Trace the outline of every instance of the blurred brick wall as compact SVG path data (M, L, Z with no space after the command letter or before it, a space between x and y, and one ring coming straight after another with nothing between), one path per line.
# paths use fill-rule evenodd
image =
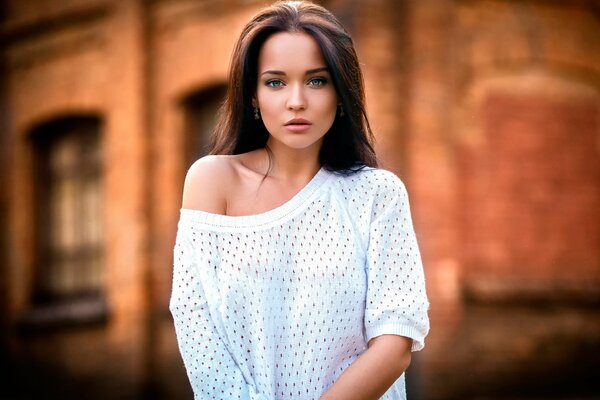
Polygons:
M481 145L472 150L464 170L465 203L476 205L464 214L466 278L480 291L488 291L490 296L501 295L500 290L506 291L508 295L529 295L544 299L569 298L589 300L598 295L600 255L600 226L589 221L600 221L600 158L598 154L598 133L600 129L597 94L582 85L563 88L559 82L534 76L511 80L488 89L477 110L481 122Z
M582 306L598 304L600 287L600 105L600 32L597 1L453 1L333 0L325 2L351 30L363 66L369 111L382 166L395 172L407 183L417 235L423 256L431 302L432 329L425 352L415 356L413 389L419 398L464 398L511 390L529 379L547 375L550 366L562 371L578 355L580 365L589 367L600 331L598 314ZM224 82L232 45L243 24L264 2L243 1L41 0L30 1L6 0L0 30L3 80L0 96L3 150L0 182L7 184L1 202L7 248L0 286L7 289L0 299L8 346L27 370L35 360L40 379L52 369L80 376L83 388L94 382L99 397L110 392L140 397L151 383L172 398L189 396L166 309L170 288L172 251L185 168L185 99ZM107 291L112 313L108 324L100 329L53 333L29 339L13 335L12 324L30 307L34 232L31 146L27 135L38 125L59 117L82 114L99 116L104 122L102 136L105 161L105 204ZM557 303L561 311L549 312L522 305Z
M30 338L14 336L10 342L11 353L27 368L40 369L39 378L49 386L40 385L40 390L48 390L47 397L57 396L69 386L58 378L72 377L74 387L101 381L98 377L110 375L110 366L120 365L121 374L111 380L125 395L134 395L145 374L145 339L143 322L145 295L143 276L147 258L148 221L144 217L143 193L148 177L144 169L145 146L143 82L143 50L141 36L142 9L139 2L75 1L41 1L29 2L9 1L2 27L3 46L2 55L6 65L10 121L6 134L12 152L7 174L9 180L8 229L11 240L9 259L7 316L13 325L11 331L16 333L17 323L31 309L34 268L35 202L45 200L34 198L33 154L30 133L40 125L58 118L83 115L98 116L102 122L101 138L103 158L104 221L106 240L106 295L111 312L109 322L105 327L43 334ZM105 383L99 394L110 391ZM55 384L47 377L55 375Z
M463 265L467 288L476 296L570 297L575 300L592 301L597 298L600 279L600 239L598 207L600 201L598 147L600 46L597 17L597 2L465 2L458 10L455 50L457 103L454 118L458 141L460 202L465 205L460 215L464 250Z

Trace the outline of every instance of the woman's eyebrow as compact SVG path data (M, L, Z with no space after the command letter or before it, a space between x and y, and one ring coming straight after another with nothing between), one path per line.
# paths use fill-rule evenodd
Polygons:
M309 70L306 71L306 75L312 74L315 73L324 71L328 72L328 68L326 67L320 67L318 68L317 68Z
M277 75L285 76L287 74L283 71L277 70L268 70L261 73L261 76L266 74ZM308 70L307 70L305 74L308 75L319 72L324 71L328 71L328 67L320 67Z
M268 70L261 73L261 76L266 74L277 75L286 75L285 72L276 70Z

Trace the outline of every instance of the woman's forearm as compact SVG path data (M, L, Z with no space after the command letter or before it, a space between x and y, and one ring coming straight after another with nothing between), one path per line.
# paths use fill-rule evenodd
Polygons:
M344 371L335 383L322 395L321 400L364 400L379 399L400 376L407 368L410 363L412 340L408 338L396 335L382 335L371 340L368 349Z

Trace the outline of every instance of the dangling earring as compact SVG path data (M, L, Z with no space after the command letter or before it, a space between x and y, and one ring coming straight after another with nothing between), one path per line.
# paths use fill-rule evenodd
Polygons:
M342 104L340 104L340 117L343 117L344 116L344 112Z
M255 120L259 120L260 119L259 110L257 107L254 107L254 118Z

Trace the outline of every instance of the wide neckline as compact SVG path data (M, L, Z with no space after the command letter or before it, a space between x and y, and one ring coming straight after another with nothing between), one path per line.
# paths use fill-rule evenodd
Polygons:
M306 185L288 200L282 204L272 209L260 213L247 215L235 216L213 213L195 209L180 208L181 221L186 220L198 224L211 227L257 227L270 224L278 221L287 216L291 215L302 206L321 185L327 180L330 175L326 169L322 166Z

